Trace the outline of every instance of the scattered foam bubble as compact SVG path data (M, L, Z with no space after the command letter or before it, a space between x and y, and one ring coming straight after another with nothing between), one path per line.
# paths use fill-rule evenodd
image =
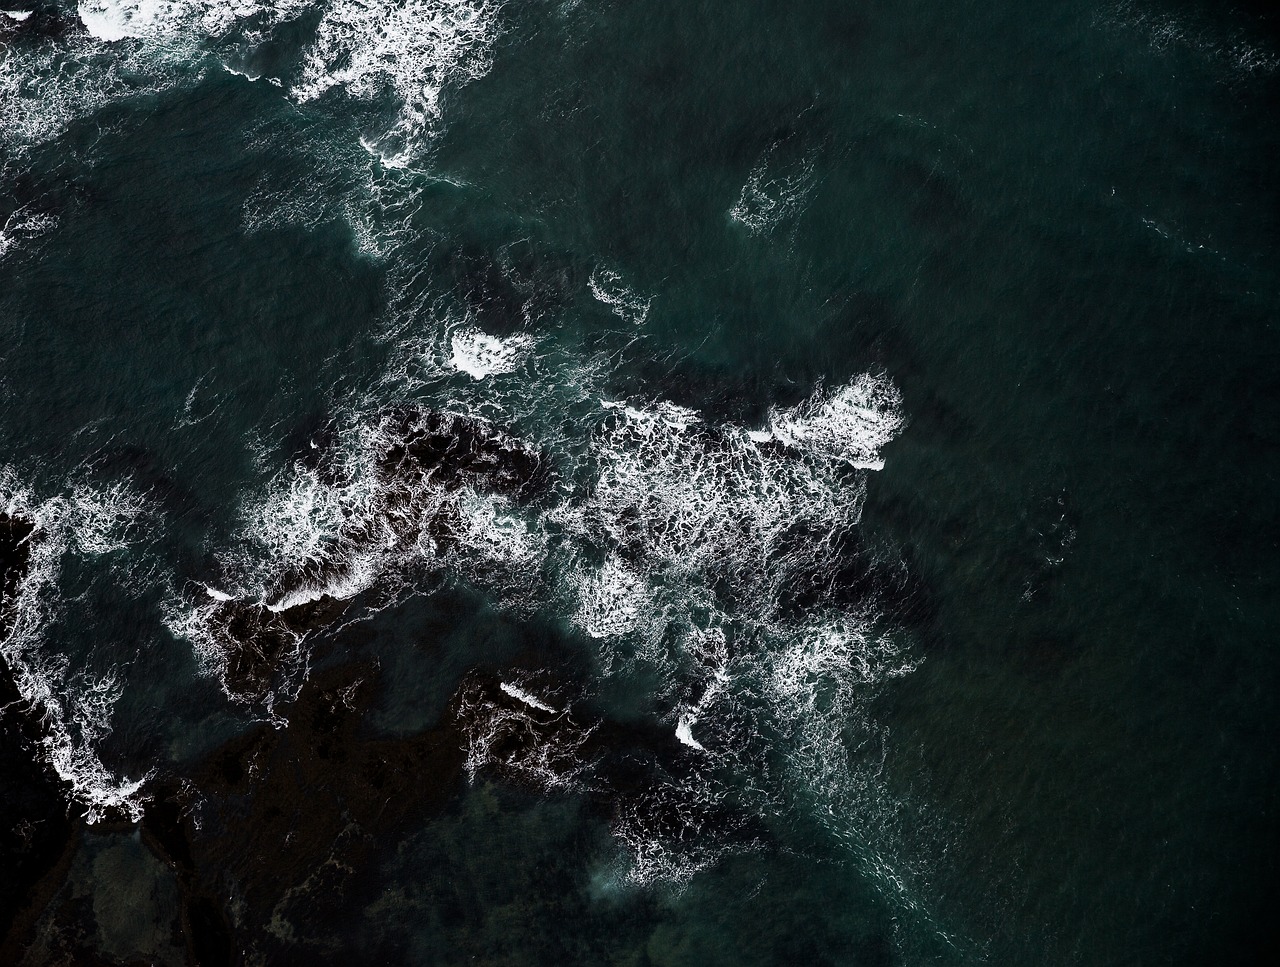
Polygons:
M1254 75L1274 73L1280 66L1280 53L1266 47L1241 27L1224 27L1220 21L1209 22L1192 14L1174 15L1133 0L1120 0L1112 8L1098 15L1098 24L1105 28L1120 27L1138 30L1146 34L1153 49L1159 51L1180 48L1190 51L1207 62L1222 66L1236 79L1246 79Z
M307 7L306 0L290 0L269 4L219 0L81 0L77 9L84 28L22 44L0 45L0 139L10 148L23 149L58 138L73 122L92 115L109 103L163 90L191 75L189 67L207 54L207 45L234 35L238 44L262 39L262 30L296 16Z
M810 159L786 162L776 158L777 148L776 144L766 152L751 170L737 201L729 213L731 219L743 225L753 235L768 234L785 221L795 217L803 210L815 180L815 167Z
M592 294L598 301L608 306L624 321L638 327L644 323L648 314L652 300L641 296L625 285L621 275L611 269L597 268L589 278L589 287Z

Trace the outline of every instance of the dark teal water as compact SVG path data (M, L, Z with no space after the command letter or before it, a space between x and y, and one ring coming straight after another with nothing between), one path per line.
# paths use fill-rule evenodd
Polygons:
M1046 3L665 3L298 0L276 5L12 2L0 22L0 543L5 552L4 860L2 960L27 963L800 964L1242 964L1270 962L1277 858L1275 724L1280 262L1280 45L1269 9L1151 0Z

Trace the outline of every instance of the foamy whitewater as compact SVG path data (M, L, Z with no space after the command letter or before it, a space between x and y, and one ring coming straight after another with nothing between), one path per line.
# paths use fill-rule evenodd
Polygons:
M299 75L271 79L299 103L315 102L331 92L342 92L354 103L366 103L383 114L372 145L390 163L404 163L422 149L442 118L441 98L445 89L482 76L490 67L490 49L497 36L499 5L485 0L386 0L368 3L351 0L283 0L277 3L255 3L248 0L81 0L77 8L80 23L64 35L44 37L31 43L0 45L0 139L12 148L40 144L59 136L68 126L116 100L144 95L192 80L191 66L212 55L223 66L252 79L243 69L279 27L320 9L319 26L305 51ZM12 13L1 22L22 23L28 16Z
M85 808L91 823L116 813L138 819L143 809L142 793L148 776L118 777L98 757L97 746L111 731L112 713L128 668L112 665L94 672L93 657L63 654L47 637L48 629L59 621L67 605L58 590L64 558L72 556L99 562L128 547L129 536L146 507L141 497L120 486L103 492L75 484L65 493L41 499L22 485L19 473L8 467L0 469L0 511L32 523L36 529L28 540L29 570L17 589L11 611L12 627L0 647L22 698L42 714L45 732L42 742L46 758Z

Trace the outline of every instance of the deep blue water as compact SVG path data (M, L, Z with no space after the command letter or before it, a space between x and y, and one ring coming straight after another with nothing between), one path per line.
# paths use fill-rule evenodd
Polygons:
M1280 250L1280 24L1267 6L1143 0L738 3L448 0L10 1L0 19L0 706L0 833L9 882L0 888L0 963L1048 965L1267 963L1275 938L1277 605Z

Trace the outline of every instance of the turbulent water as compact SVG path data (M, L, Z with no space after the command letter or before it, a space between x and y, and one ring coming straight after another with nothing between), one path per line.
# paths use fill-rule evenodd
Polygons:
M1274 938L1276 512L1280 387L1273 328L1280 302L1280 20L1266 8L1161 0L1079 0L1058 4L828 2L713 4L525 0L10 0L0 17L0 823L8 882L0 887L0 962L32 964L1178 964L1263 962Z

